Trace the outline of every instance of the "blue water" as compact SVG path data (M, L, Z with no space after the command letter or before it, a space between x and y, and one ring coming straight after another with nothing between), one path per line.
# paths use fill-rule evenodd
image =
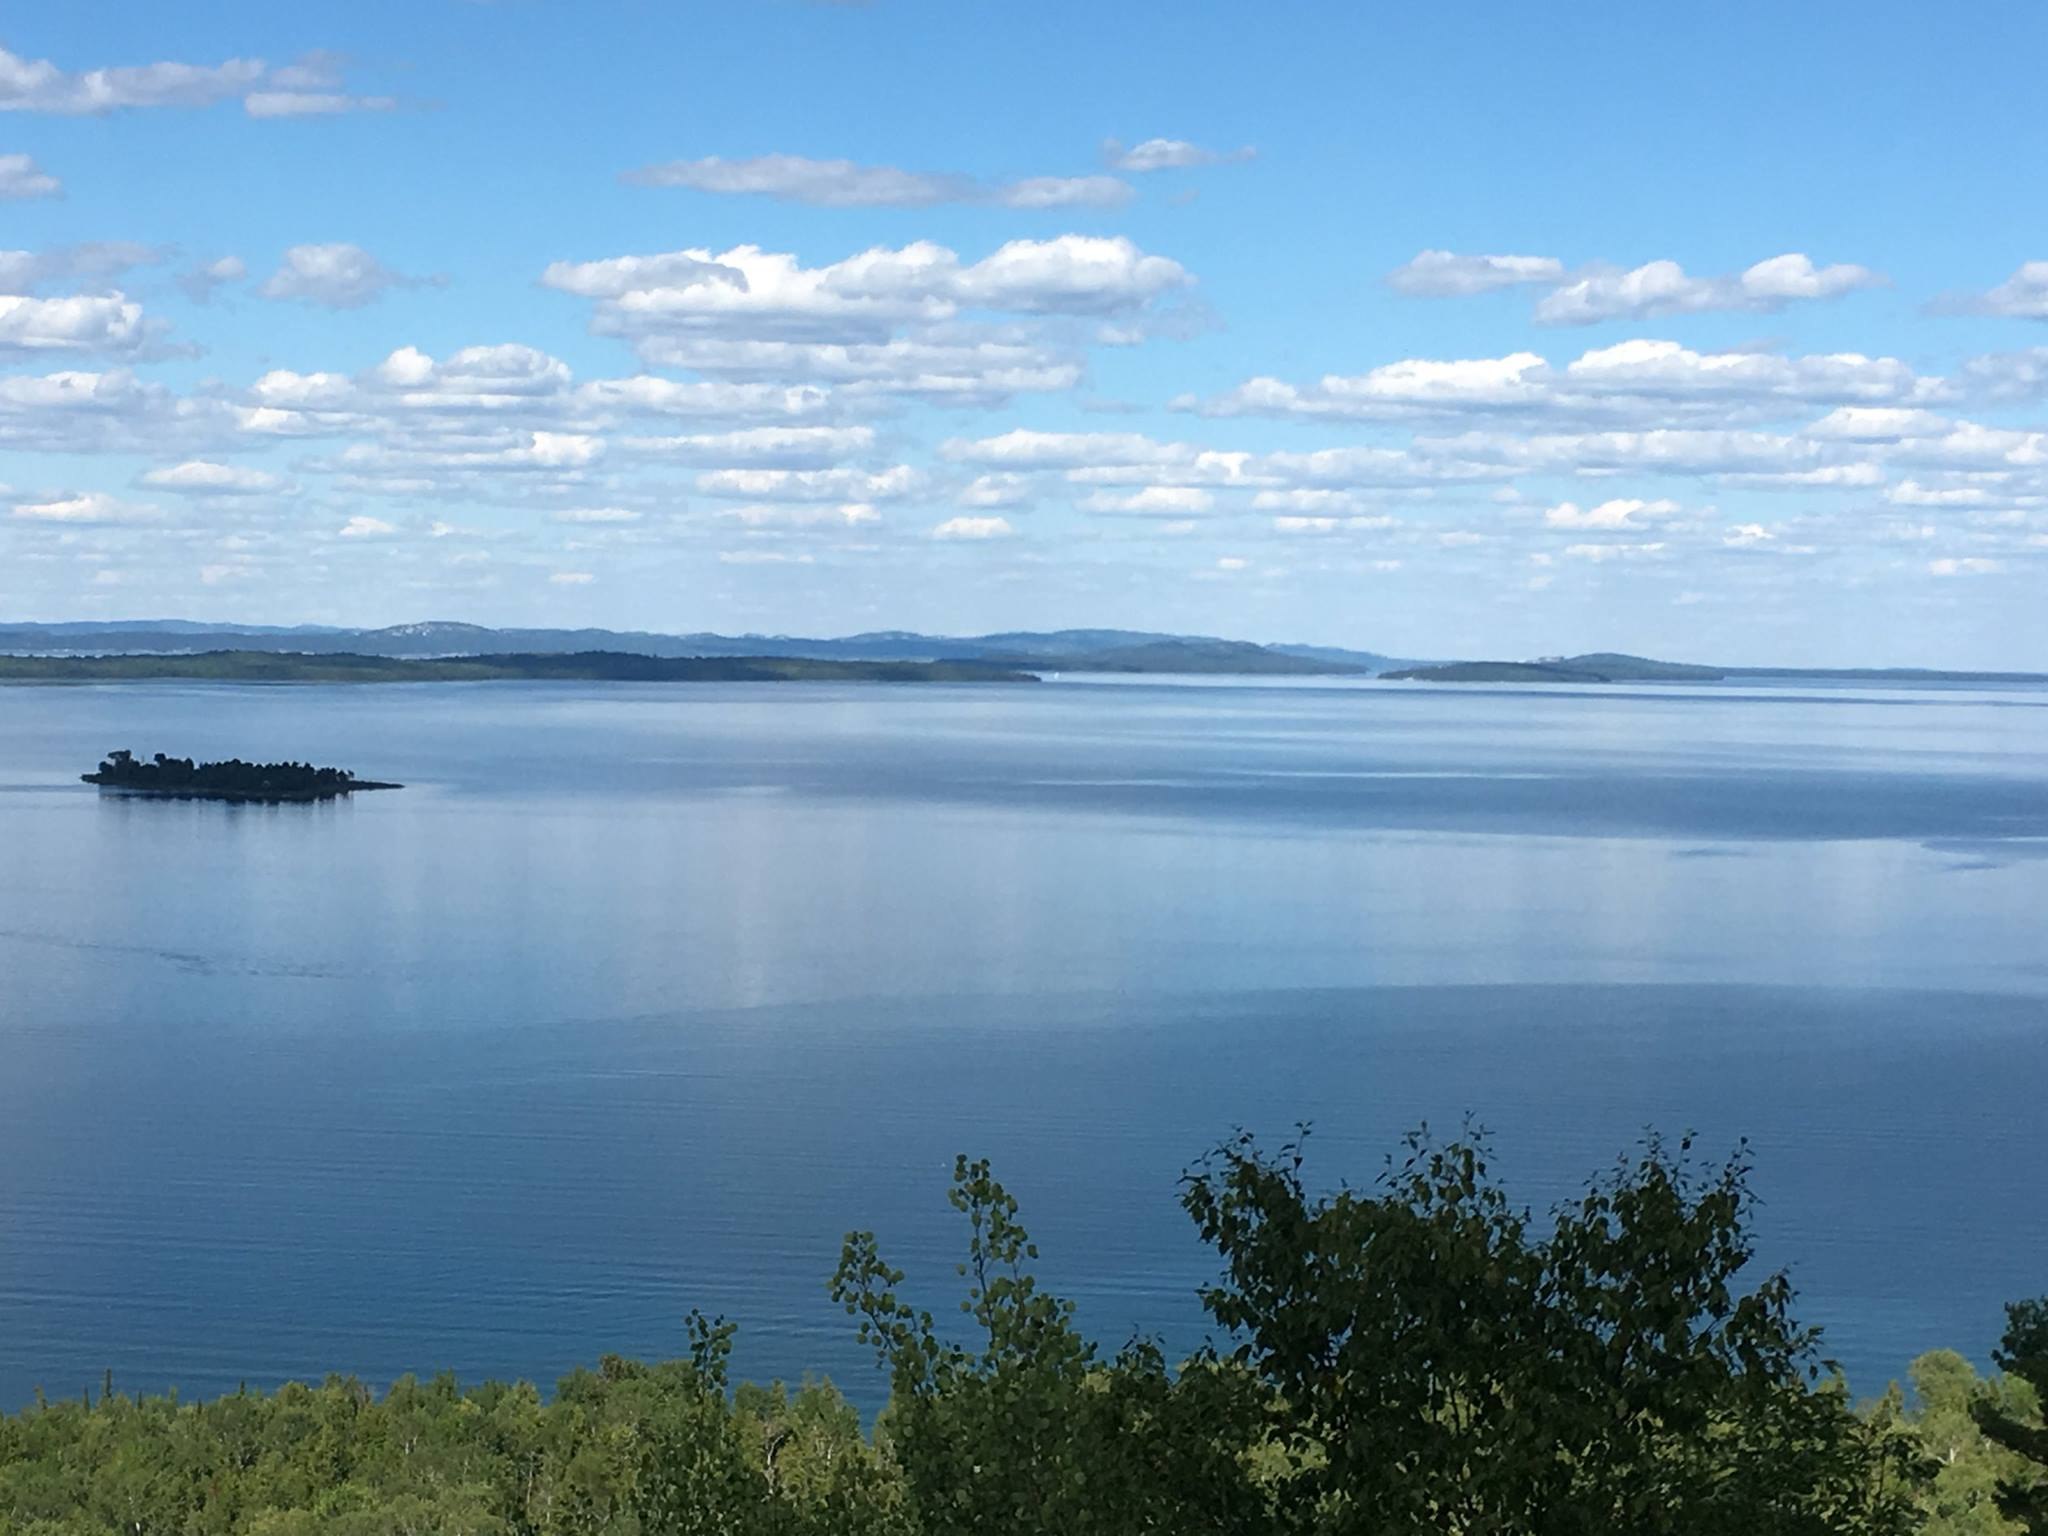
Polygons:
M1875 1392L1925 1347L1988 1353L2005 1299L2048 1290L2048 1197L2039 1137L2048 1054L2048 693L2024 690L1498 689L1063 682L1025 689L783 685L0 689L0 1406L97 1382L198 1394L340 1369L381 1383L408 1369L551 1379L602 1352L675 1353L692 1305L740 1322L739 1369L760 1377L822 1368L868 1404L882 1385L824 1290L845 1229L871 1226L928 1305L949 1303L962 1234L943 1197L954 1152L991 1155L1043 1246L1045 1273L1107 1344L1144 1330L1183 1348L1203 1336L1193 1291L1213 1268L1173 1202L1179 1171L1239 1124L1277 1140L1312 1119L1312 1173L1368 1180L1408 1126L1482 1121L1517 1196L1539 1207L1568 1195L1653 1127L1696 1131L1709 1154L1751 1142L1763 1262L1787 1265L1858 1392ZM121 745L197 756L304 757L410 785L343 804L262 808L104 798L74 776Z

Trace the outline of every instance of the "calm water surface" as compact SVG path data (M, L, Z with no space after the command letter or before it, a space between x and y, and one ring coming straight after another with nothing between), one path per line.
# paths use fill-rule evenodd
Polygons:
M1860 1392L1934 1344L1986 1355L2006 1299L2048 1290L2048 1200L2039 1124L2048 1058L2048 693L2022 690L1496 690L1063 681L1028 689L794 685L0 689L0 1408L99 1380L203 1394L339 1368L382 1383L407 1369L552 1378L601 1352L675 1353L689 1306L737 1318L748 1375L826 1370L866 1403L882 1388L824 1287L845 1228L871 1226L929 1305L948 1302L962 1234L943 1194L955 1151L993 1156L1085 1323L1111 1344L1140 1329L1184 1347L1203 1335L1192 1291L1211 1268L1172 1201L1180 1169L1239 1124L1278 1139L1310 1119L1315 1173L1368 1180L1408 1126L1483 1121L1518 1196L1547 1205L1657 1127L1754 1149L1765 1259L1788 1266ZM339 805L263 808L105 798L74 779L111 747L334 762L411 787Z

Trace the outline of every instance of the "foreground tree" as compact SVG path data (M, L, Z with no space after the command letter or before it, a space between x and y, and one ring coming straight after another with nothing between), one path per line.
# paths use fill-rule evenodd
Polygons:
M1891 1533L1912 1529L1910 1455L1903 1441L1851 1414L1840 1388L1819 1378L1814 1336L1791 1319L1792 1290L1782 1274L1739 1288L1749 1260L1747 1170L1739 1160L1704 1178L1656 1142L1538 1230L1492 1180L1477 1142L1433 1146L1418 1134L1372 1192L1309 1196L1298 1145L1269 1158L1247 1137L1227 1144L1184 1182L1183 1204L1226 1264L1222 1280L1203 1293L1213 1317L1242 1341L1227 1359L1266 1383L1271 1435L1291 1470L1278 1487L1279 1515L1288 1529L1342 1536L1404 1536L1408 1533L1701 1533Z
M2048 1533L2048 1427L2044 1427L2043 1409L2048 1409L2048 1296L2008 1306L2008 1325L1994 1360L2032 1401L1988 1400L1975 1405L1976 1418L1985 1435L2024 1464L2024 1469L2000 1481L1997 1503L2004 1514L2038 1536Z
M1074 1327L1072 1303L1043 1293L1029 1268L1038 1251L1019 1222L1017 1201L991 1176L989 1164L957 1160L950 1201L969 1220L968 1295L962 1304L983 1335L974 1349L941 1340L933 1317L899 1299L904 1274L883 1262L871 1232L849 1234L832 1288L891 1377L892 1397L876 1431L902 1470L921 1529L930 1536L1000 1533L1123 1536L1146 1532L1231 1533L1265 1530L1267 1496L1247 1474L1247 1458L1264 1425L1258 1385L1242 1373L1207 1367L1172 1376L1157 1348L1140 1341L1105 1361Z

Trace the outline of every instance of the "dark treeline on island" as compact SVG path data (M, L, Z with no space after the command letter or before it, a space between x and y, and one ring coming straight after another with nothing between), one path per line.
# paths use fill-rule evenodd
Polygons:
M301 683L332 683L544 681L715 682L848 681L970 683L1020 683L1036 681L1036 675L999 664L975 661L935 662L834 661L779 657L669 658L618 652L512 654L413 659L343 654L318 655L256 651L217 651L186 654L144 654L93 656L0 656L0 683L87 683L160 680Z
M544 1395L532 1386L402 1380L381 1397L350 1377L197 1403L89 1389L0 1417L0 1531L28 1536L174 1532L357 1536L398 1532L762 1536L1901 1536L2011 1536L2048 1531L2048 1300L2014 1305L1989 1379L1950 1350L1914 1361L1911 1384L1858 1407L1822 1360L1784 1275L1750 1275L1752 1195L1742 1162L1701 1169L1685 1147L1653 1143L1540 1221L1509 1201L1475 1140L1439 1145L1417 1135L1374 1187L1312 1194L1298 1146L1271 1155L1239 1136L1184 1177L1180 1201L1219 1264L1202 1297L1219 1339L1176 1367L1144 1339L1107 1354L1078 1332L1073 1305L1039 1288L1017 1204L982 1163L958 1162L950 1201L966 1220L964 1342L909 1301L871 1233L850 1233L830 1289L889 1380L890 1400L872 1427L826 1382L764 1388L727 1381L732 1326L690 1315L687 1358L650 1365L610 1356Z
M174 797L276 802L331 799L358 791L397 789L399 784L358 779L351 771L294 762L258 764L235 759L204 763L157 753L145 762L126 750L116 750L100 763L98 771L80 776L84 782L129 793Z

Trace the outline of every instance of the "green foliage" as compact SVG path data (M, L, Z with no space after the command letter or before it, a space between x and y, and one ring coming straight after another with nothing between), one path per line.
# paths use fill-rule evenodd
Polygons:
M1982 1380L1968 1360L1952 1350L1936 1350L1916 1358L1908 1369L1914 1404L1908 1413L1904 1393L1895 1385L1870 1413L1873 1423L1904 1435L1921 1461L1922 1481L1919 1498L1925 1536L2021 1536L2025 1528L1999 1512L1997 1487L2025 1474L2025 1461L1987 1436L1978 1425L1978 1414L1990 1411L2024 1420L2033 1415L2032 1395L2020 1380L2006 1375Z
M850 1234L832 1288L890 1375L894 1395L877 1431L901 1467L921 1529L933 1536L975 1532L1055 1533L1224 1532L1257 1529L1266 1500L1245 1469L1260 1422L1254 1385L1239 1374L1204 1368L1173 1377L1156 1347L1136 1341L1107 1361L1074 1329L1072 1304L1041 1292L1028 1266L1038 1253L1019 1221L1017 1204L981 1162L957 1161L950 1201L968 1220L967 1298L960 1305L981 1330L976 1348L941 1340L934 1319L897 1295L905 1275L883 1262L871 1233Z
M911 1536L897 1478L861 1433L857 1414L828 1386L750 1388L728 1400L721 1384L688 1360L649 1366L608 1356L596 1372L576 1372L545 1403L531 1385L460 1388L452 1378L402 1379L380 1400L353 1379L331 1378L318 1387L290 1384L269 1395L243 1393L198 1405L104 1393L97 1404L68 1399L0 1420L0 1532L17 1536L81 1536L85 1533L394 1536L567 1536L571 1533L702 1533L706 1536Z
M2036 1536L2048 1533L2048 1427L2044 1427L2043 1408L2048 1405L2048 1296L2008 1306L2008 1325L1994 1359L2015 1385L2011 1398L1973 1402L1973 1412L1986 1437L2011 1455L2017 1465L2000 1482L1997 1503L2006 1516Z
M1474 1140L1437 1147L1418 1134L1372 1194L1308 1195L1298 1145L1270 1159L1247 1137L1226 1145L1184 1183L1183 1204L1226 1263L1223 1280L1203 1293L1211 1314L1242 1341L1230 1359L1272 1386L1273 1434L1296 1470L1281 1487L1284 1522L1291 1530L1388 1536L1411 1532L1879 1533L1911 1529L1904 1448L1850 1412L1839 1390L1816 1379L1812 1336L1791 1321L1789 1283L1773 1274L1745 1292L1747 1169L1737 1161L1706 1177L1655 1142L1539 1229L1489 1177L1483 1147Z

